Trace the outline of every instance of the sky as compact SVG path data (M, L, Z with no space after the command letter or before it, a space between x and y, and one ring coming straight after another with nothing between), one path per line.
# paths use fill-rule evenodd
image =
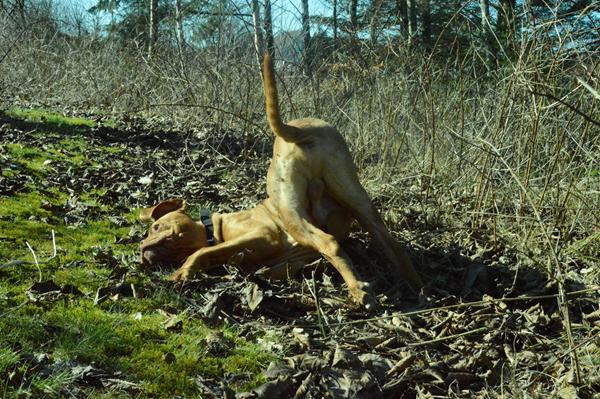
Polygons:
M272 4L273 22L275 30L291 30L300 28L300 20L301 0L271 0ZM309 11L311 15L331 15L330 7L326 0L309 0ZM86 10L97 4L97 0L57 0L58 3L68 6L70 8L74 7Z

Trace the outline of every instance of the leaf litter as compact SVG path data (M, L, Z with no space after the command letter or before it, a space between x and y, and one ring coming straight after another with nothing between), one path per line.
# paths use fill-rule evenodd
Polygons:
M211 326L232 326L245 338L276 354L278 359L265 366L261 377L266 382L250 391L235 394L230 386L242 386L249 377L242 371L226 375L221 381L192 375L203 398L403 398L443 396L475 397L501 385L505 391L525 386L532 397L543 391L564 398L576 397L591 398L600 390L598 282L574 279L567 281L567 291L581 294L569 296L570 321L582 331L579 342L589 359L577 365L584 378L578 385L574 380L563 323L556 299L557 283L537 268L519 266L509 248L489 250L481 236L461 246L454 243L466 240L464 232L440 229L427 231L412 255L428 286L417 296L389 277L386 262L361 231L354 233L344 245L365 280L369 281L380 305L370 314L351 306L338 275L323 260L315 262L299 278L276 282L266 280L259 274L244 277L234 265L225 265L214 273L201 276L179 287L160 279L161 271L144 287L136 287L129 277L132 272L110 253L96 251L96 261L114 270L95 296L94 303L136 296L136 290L176 289L183 307L171 310L163 326L169 334L179 334L185 327L185 318L200 318ZM193 128L183 131L171 131L153 121L131 118L119 122L117 129L100 126L85 133L84 159L78 164L62 158L43 163L44 173L33 177L23 163L0 151L0 167L11 172L0 175L0 195L8 196L34 189L55 196L55 187L62 187L70 196L61 204L43 202L41 207L71 226L86 220L108 219L119 227L128 224L122 213L169 198L182 197L195 207L209 207L214 211L229 212L252 207L265 196L265 176L271 150L269 139L260 134L249 149L245 135L239 132ZM104 389L113 388L134 394L142 388L119 372L103 370L92 364L52 362L42 353L28 359L38 374L60 369L66 372L74 386L93 386ZM34 148L60 148L64 133L38 132L40 126L14 122L2 128L1 149L15 143ZM83 295L77 286L57 285L52 279L33 284L26 293L33 303ZM234 344L217 332L198 344L215 357L227 354ZM129 236L116 238L121 243L139 242L144 234L144 226L133 225ZM99 203L83 201L80 194L92 191L99 192ZM164 353L166 363L178 361L173 353ZM419 225L417 214L408 224Z

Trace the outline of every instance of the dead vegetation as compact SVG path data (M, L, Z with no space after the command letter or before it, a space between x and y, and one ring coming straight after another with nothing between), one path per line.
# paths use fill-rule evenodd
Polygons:
M539 27L511 50L508 62L486 69L476 49L437 58L435 45L430 54L404 45L360 49L372 65L359 65L350 57L322 63L309 81L292 65L280 65L282 107L287 118L312 115L334 122L347 138L364 183L394 234L407 243L428 287L417 297L390 283L384 261L361 232L357 231L344 246L377 294L382 307L370 315L349 308L338 278L320 261L300 279L279 283L239 275L231 264L215 275L204 276L180 289L163 282L164 271L143 280L135 269L137 241L142 240L142 225L116 237L114 245L128 245L122 258L97 249L106 281L69 286L61 283L48 291L69 298L83 291L83 301L130 299L135 292L167 292L175 297L167 310L174 323L167 334L179 334L195 322L234 329L241 337L276 355L272 364L260 364L262 378L251 371L185 375L194 382L179 393L231 398L231 390L267 382L243 397L440 397L595 398L600 388L599 317L600 179L600 114L598 110L598 50L573 48L565 36L558 45L545 39L552 24ZM31 192L40 197L57 186L72 198L98 190L94 197L109 210L60 197L43 208L54 216L44 223L46 237L28 236L28 241L48 240L50 225L73 226L108 218L121 228L134 223L122 217L132 209L177 195L196 206L225 211L243 209L255 204L265 193L264 180L272 139L266 127L260 81L251 51L223 53L214 47L186 53L184 71L174 50L164 48L148 63L144 48L91 38L53 37L0 24L2 106L41 107L96 120L99 126L71 129L1 114L0 199ZM90 144L83 157L99 161L95 167L76 167L64 159L53 160L51 177L31 173L39 164L5 149L14 144L37 149L74 135ZM96 363L87 376L95 381L124 380L118 391L127 395L161 395L138 387L138 378ZM0 270L7 281L29 287L31 300L48 289L31 285L39 279L35 269L19 280L19 269L12 266ZM217 358L232 351L231 339L216 335L193 344ZM27 255L22 239L1 233L3 262ZM31 384L32 376L11 366L3 370L5 392ZM52 358L38 358L9 343L22 362L33 366L33 373L58 367ZM19 314L17 301L27 290L19 288L19 294L0 295L3 310ZM70 389L75 396L90 393L73 387L88 384L82 375L72 378ZM85 251L75 267L84 270L91 253ZM170 354L161 359L168 365L178 361L179 354ZM97 146L117 147L123 152L108 154ZM62 269L49 265L45 277Z
M178 288L164 281L165 271L158 271L148 280L140 281L135 246L144 234L143 226L133 225L129 234L115 236L118 243L131 243L123 258L112 254L110 244L89 260L104 266L111 276L91 293L85 284L56 284L50 270L44 268L48 282L32 284L27 293L34 306L85 298L100 307L107 303L134 301L168 290L176 299L167 309L166 334L184 334L199 320L218 331L192 346L213 356L229 356L235 345L218 330L225 325L235 329L240 337L274 354L277 360L261 365L264 384L239 397L403 397L472 397L499 397L503 395L519 397L592 397L598 389L598 300L597 271L592 263L565 265L564 301L559 301L559 283L545 270L527 265L511 243L497 241L483 231L476 235L439 222L434 229L417 210L406 214L398 233L412 236L413 257L428 287L417 297L389 282L385 261L359 231L344 245L366 279L372 283L380 306L372 315L352 309L340 286L342 280L321 261L309 267L301 278L275 284L257 275L244 278L232 264ZM70 200L59 206L44 206L70 226L106 217L123 227L123 211L164 198L182 196L193 204L224 211L248 207L264 196L263 182L268 152L246 150L243 131L230 130L213 136L197 126L186 131L167 131L160 124L141 121L114 122L117 128L102 126L83 131L39 134L44 125L3 117L3 142L35 147L47 145L63 137L87 137L86 156L95 160L96 165L67 168L68 164L53 163L54 177L32 181L21 174L2 177L3 196L30 191L31 182L41 191L60 186L76 194L102 189L97 201L111 206L107 211ZM105 364L93 363L79 375L74 374L67 391L79 395L91 386L115 392L148 394L135 378ZM254 375L240 370L217 379L202 373L185 377L194 380L191 390L207 397L229 397ZM80 372L86 363L57 364L51 353L41 360L29 360L38 370ZM569 309L569 326L575 346L569 344L563 310ZM178 361L179 355L168 352L162 356L167 365ZM20 269L8 266L1 271L10 277ZM123 152L103 152L101 148L119 147ZM415 199L406 206L418 209ZM409 180L402 189L411 192ZM386 197L374 195L381 204Z

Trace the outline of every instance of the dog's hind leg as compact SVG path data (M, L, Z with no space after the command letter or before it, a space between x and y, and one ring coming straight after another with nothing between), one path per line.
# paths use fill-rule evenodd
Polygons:
M386 256L394 265L396 273L407 282L412 289L418 292L423 285L422 281L416 272L410 259L398 242L392 237L379 214L373 205L365 190L360 183L352 163L352 167L324 171L324 178L327 191L341 204L349 209L358 221L381 245Z
M374 305L374 301L370 295L364 290L367 286L365 282L360 281L349 257L343 250L333 235L327 233L310 223L310 216L306 210L300 206L290 206L286 203L285 207L280 206L279 210L280 218L288 233L300 244L304 246L309 247L317 251L329 261L340 274L346 283L350 294L357 303L368 309Z

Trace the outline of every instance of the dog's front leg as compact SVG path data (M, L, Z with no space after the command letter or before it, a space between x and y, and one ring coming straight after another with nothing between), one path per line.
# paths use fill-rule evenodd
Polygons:
M269 257L276 253L280 250L281 243L268 232L253 232L228 241L223 242L211 247L205 247L200 249L188 257L182 266L171 276L171 280L176 281L183 281L188 279L198 272L208 270L228 262L236 254L243 253L245 258L254 261Z

